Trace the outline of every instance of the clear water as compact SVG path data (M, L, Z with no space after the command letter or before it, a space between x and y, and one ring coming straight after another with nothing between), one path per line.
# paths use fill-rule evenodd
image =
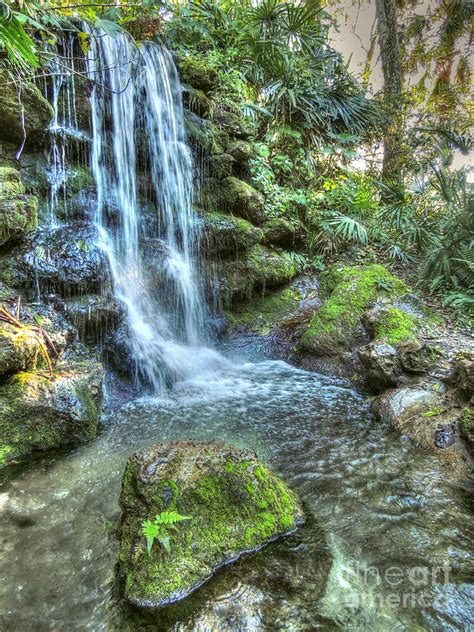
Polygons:
M190 150L186 143L180 81L170 53L150 41L138 48L126 34L107 35L93 31L87 61L88 75L94 82L91 99L93 128L92 167L97 187L97 219L101 246L108 255L115 294L125 309L130 330L129 344L138 375L158 393L170 381L213 369L224 361L205 345L204 304L196 271L196 227L192 207L193 171ZM148 196L156 205L158 224L156 231L142 215L144 197L139 195L138 173L146 184ZM147 239L162 256L157 267L149 274L142 250ZM111 221L114 210L118 210L117 217ZM161 287L156 288L157 278Z
M46 457L26 466L4 471L1 499L0 539L3 580L0 589L0 620L5 630L363 630L467 630L473 622L469 610L473 595L469 580L469 556L472 528L466 492L451 485L439 460L399 441L371 418L368 403L343 381L300 370L278 361L250 362L233 358L233 364L212 379L199 377L176 383L168 398L137 400L110 414L98 439L70 453ZM190 438L218 438L253 449L302 496L308 517L306 525L293 536L244 559L219 574L184 603L147 615L134 612L121 602L115 580L117 545L115 533L121 477L127 456L136 449L163 439ZM444 581L444 565L448 565L448 582Z

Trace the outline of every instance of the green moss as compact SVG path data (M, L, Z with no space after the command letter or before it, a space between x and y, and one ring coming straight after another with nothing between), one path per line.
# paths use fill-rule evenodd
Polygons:
M7 459L7 457L12 451L13 453L13 449L10 445L0 444L0 466L4 465Z
M375 331L375 337L391 345L395 345L403 341L416 339L418 331L417 319L413 316L396 307L390 307L383 313L377 323Z
M259 242L262 238L262 231L243 218L217 212L202 213L202 217L204 225L203 230L203 251L213 256L220 254L225 255L246 251Z
M231 176L224 179L219 190L219 199L222 209L244 218L256 225L264 222L267 218L267 214L265 208L265 200L263 195L246 182L235 177Z
M302 298L301 291L296 287L286 287L282 289L262 296L255 297L248 301L234 305L230 311L226 313L227 318L231 327L244 327L248 330L265 335L269 333L274 325L282 320L282 318L291 314L296 310Z
M382 266L377 264L366 267L349 267L341 268L334 266L323 275L323 284L326 290L331 292L326 302L313 317L308 328L301 339L301 347L305 350L312 351L325 355L332 355L349 346L355 329L360 322L362 314L371 307L378 297L395 297L405 294L408 290L407 286Z
M162 493L153 493L151 503L146 494L150 483L141 482L136 463L129 461L124 478L121 505L127 507L123 522L120 552L121 568L126 577L125 588L126 596L134 603L163 603L187 592L197 583L211 574L213 568L245 551L258 548L276 536L294 528L301 514L295 495L265 467L256 461L236 459L231 452L221 461L221 465L209 468L199 459L199 466L189 478L187 483L178 482L173 509L184 515L192 516L192 521L182 523L172 536L170 554L155 546L148 557L144 539L141 535L141 522L165 510Z
M217 84L218 78L218 73L216 67L203 56L193 55L180 57L178 60L178 67L182 82L188 84L205 92L210 91Z

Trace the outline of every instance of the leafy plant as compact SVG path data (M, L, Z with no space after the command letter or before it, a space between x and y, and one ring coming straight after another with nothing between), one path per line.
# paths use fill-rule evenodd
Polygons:
M146 538L147 548L148 555L151 555L152 548L155 540L157 540L166 552L169 553L171 549L170 544L170 532L177 529L176 524L183 521L193 519L190 517L181 515L174 511L165 511L155 516L154 520L147 520L143 522L142 529L143 536Z

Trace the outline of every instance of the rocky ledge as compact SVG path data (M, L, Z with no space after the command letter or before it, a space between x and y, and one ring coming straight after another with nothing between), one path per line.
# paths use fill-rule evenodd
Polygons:
M161 443L132 455L126 466L120 500L122 515L120 555L120 571L124 581L126 599L137 607L159 607L182 599L210 578L217 569L236 560L243 554L256 550L273 540L291 532L303 521L303 512L295 495L286 485L257 460L253 452L217 442L183 441ZM147 544L145 524L152 529L154 521L163 525L155 540Z

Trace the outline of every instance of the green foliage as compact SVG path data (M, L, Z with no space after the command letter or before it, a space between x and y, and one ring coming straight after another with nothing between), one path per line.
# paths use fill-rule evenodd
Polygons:
M149 520L144 521L142 527L143 536L146 538L148 555L151 555L152 547L156 539L168 554L171 550L170 545L170 531L176 530L176 523L193 519L190 517L181 515L175 511L164 511L157 515L153 521Z

